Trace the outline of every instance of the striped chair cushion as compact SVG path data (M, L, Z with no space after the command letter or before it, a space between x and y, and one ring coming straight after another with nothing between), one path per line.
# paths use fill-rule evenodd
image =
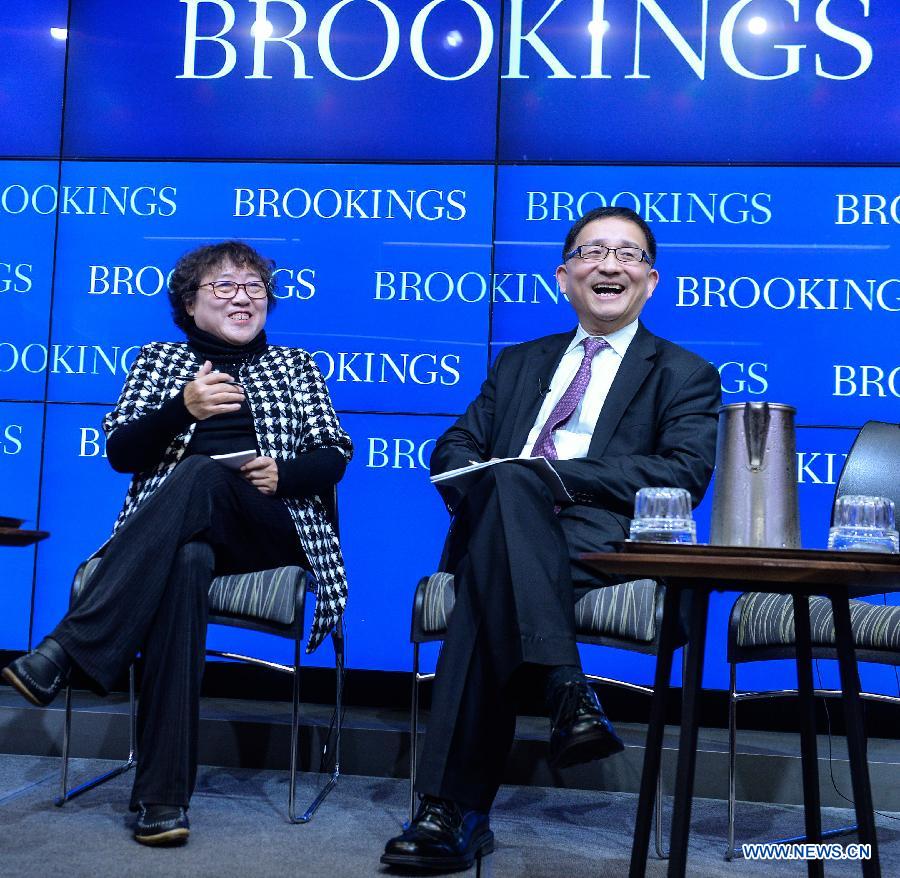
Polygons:
M790 645L795 643L793 599L791 595L756 593L746 593L738 599L737 645L745 648ZM900 607L877 605L858 600L850 600L851 622L856 648L883 651L900 651ZM831 600L821 597L810 597L811 645L823 647L834 646L835 638Z
M301 584L302 568L295 566L287 566L249 573L218 576L211 582L209 593L209 614L271 622L287 626L294 624L297 587ZM76 574L72 589L73 599L79 595L89 582L100 562L101 558L92 558L83 565Z
M211 582L209 593L209 614L273 622L282 625L294 624L297 588L302 584L303 569L297 566L286 566L278 568L241 574L218 576Z
M613 637L631 641L652 643L656 635L656 603L657 583L649 578L593 589L578 601L575 607L576 631L580 634Z
M445 632L455 604L454 578L452 574L439 572L431 575L426 582L424 594L422 627L424 631L430 634L439 634Z
M643 642L652 642L656 634L655 600L657 587L655 581L646 579L592 590L577 602L575 609L577 633L598 636L607 636ZM440 634L445 631L455 604L454 579L450 573L434 573L427 579L424 595L422 629L429 634Z

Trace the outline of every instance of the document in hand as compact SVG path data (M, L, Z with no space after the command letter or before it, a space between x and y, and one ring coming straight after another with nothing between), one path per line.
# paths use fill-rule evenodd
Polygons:
M212 455L211 458L219 462L228 468L237 470L246 463L254 459L258 456L255 449L248 450L226 454Z
M451 470L431 477L431 483L438 485L451 485L462 491L467 490L476 479L479 473L487 468L501 464L519 465L529 467L541 478L551 491L555 502L560 504L573 502L561 479L549 461L544 457L523 458L513 457L477 463Z

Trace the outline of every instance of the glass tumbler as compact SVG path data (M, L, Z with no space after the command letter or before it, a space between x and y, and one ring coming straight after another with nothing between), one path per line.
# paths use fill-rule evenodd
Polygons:
M690 493L685 489L669 487L649 487L638 490L635 499L635 512L630 529L630 537L631 541L682 543L696 543L696 525L692 518Z
M835 501L833 524L829 531L828 548L839 551L863 551L893 553L898 553L898 533L895 526L894 503L889 498L857 495L843 495Z

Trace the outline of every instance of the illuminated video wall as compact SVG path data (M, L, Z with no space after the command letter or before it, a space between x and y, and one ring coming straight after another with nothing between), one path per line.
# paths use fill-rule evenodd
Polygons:
M49 630L63 611L75 566L105 540L127 485L106 463L100 426L141 343L181 338L167 311L166 277L178 255L197 244L244 238L278 263L278 304L266 326L271 341L313 351L357 451L340 490L342 535L352 587L346 619L350 667L395 670L410 667L409 616L414 583L436 564L448 521L426 474L432 443L477 392L490 361L503 346L574 326L573 314L553 280L561 239L579 213L607 203L634 207L650 222L659 241L660 284L643 317L650 330L700 353L720 369L725 401L765 400L797 406L798 469L804 545L824 545L835 479L858 426L868 419L896 420L900 398L898 231L900 224L899 8L866 0L236 0L162 0L141 4L99 0L11 0L0 9L0 300L6 318L0 331L0 511L53 533L35 549L4 549L0 649L24 649ZM586 667L636 682L651 679L653 659L594 648L584 653ZM734 595L719 595L710 622L707 685L726 687L725 624ZM284 659L288 647L232 629L211 631L210 642ZM866 669L865 685L896 692L895 677ZM788 671L773 663L759 673L788 680ZM707 532L709 499L698 512L701 537Z

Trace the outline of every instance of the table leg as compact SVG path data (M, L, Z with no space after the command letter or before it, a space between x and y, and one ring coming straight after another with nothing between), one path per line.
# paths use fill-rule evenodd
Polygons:
M835 627L835 634L842 690L853 792L860 843L871 844L871 859L861 861L864 878L877 878L881 875L871 789L867 761L867 746L863 718L863 710L849 608L849 595L846 588L837 588L830 593Z
M687 645L687 670L683 683L682 714L671 833L669 865L667 875L671 878L681 878L685 875L697 750L699 699L702 688L702 679L706 634L709 592L699 589L694 592L690 620L689 641Z
M812 663L809 600L807 595L794 593L793 598L798 689L800 713L801 761L806 841L812 844L821 843L821 811L818 766L814 690ZM807 861L807 871L809 878L824 878L824 862L820 859Z
M681 590L671 585L666 588L656 664L654 688L651 700L650 715L645 748L629 874L629 878L644 878L648 853L656 786L661 764L661 754L665 722L665 705L670 682L672 663L678 631Z

